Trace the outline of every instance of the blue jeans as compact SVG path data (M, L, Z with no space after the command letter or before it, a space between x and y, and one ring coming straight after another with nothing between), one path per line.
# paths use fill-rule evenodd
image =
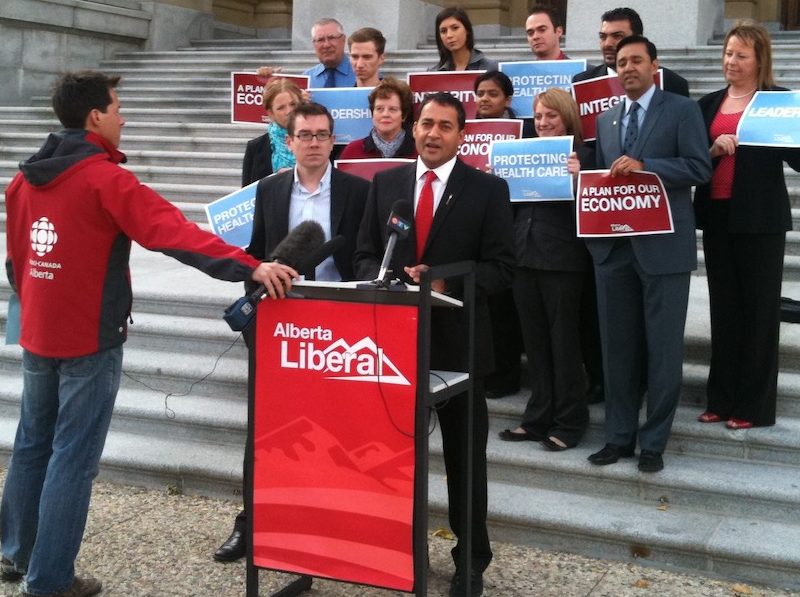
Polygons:
M23 352L23 391L20 418L0 508L0 537L3 555L20 571L27 571L26 592L35 595L63 592L71 586L74 578L74 562L80 547L87 517L93 480L96 476L120 382L122 345L86 356L68 359L42 358L27 351Z

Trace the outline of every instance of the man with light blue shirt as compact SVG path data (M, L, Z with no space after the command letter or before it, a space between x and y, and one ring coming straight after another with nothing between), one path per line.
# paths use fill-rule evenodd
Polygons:
M322 18L312 26L312 43L320 63L302 73L310 77L309 88L352 87L356 85L356 78L349 59L344 52L346 37L342 26L335 18Z
M690 273L697 267L695 226L690 187L710 180L711 168L706 134L699 106L691 99L658 89L653 82L658 66L656 47L646 38L635 34L619 41L616 58L617 74L627 97L597 118L596 167L610 170L611 177L624 177L639 170L657 173L665 186L674 224L673 233L609 238L593 238L585 240L595 265L606 399L605 447L588 457L593 465L608 465L633 455L638 437L641 450L637 469L650 474L663 469L663 455L681 391L684 329L688 304ZM647 405L645 423L638 425L642 375L646 375ZM646 351L640 350L642 336L646 343ZM646 374L642 370L646 361Z
M324 106L314 103L304 103L295 108L287 124L287 146L295 154L296 164L294 168L263 178L257 187L251 240L246 252L260 260L268 260L278 243L286 237L292 229L305 220L315 220L324 229L326 240L341 235L346 239L344 245L315 269L316 280L330 281L355 280L353 260L358 232L369 188L369 181L337 170L330 164L330 155L334 145L333 118ZM214 554L215 559L222 562L235 561L246 554L246 513L243 509L237 517L232 534Z

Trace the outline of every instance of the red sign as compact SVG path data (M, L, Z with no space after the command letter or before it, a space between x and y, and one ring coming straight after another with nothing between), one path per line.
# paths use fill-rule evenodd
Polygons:
M478 70L469 71L449 71L409 73L407 79L413 95L414 112L417 114L425 95L436 92L448 92L460 100L464 107L468 120L476 117L476 100L474 90L474 83L476 78L486 71Z
M576 202L578 236L591 237L627 236L670 233L674 231L672 216L668 198L660 177L654 173L638 171L626 176L611 177L608 170L595 170L579 172Z
M307 89L309 79L308 75L291 75L275 74L270 78L259 77L255 73L237 72L231 72L231 123L268 123L270 119L266 116L263 106L263 89L273 78L280 77L289 79L301 89Z
M477 119L475 120L467 120L465 127L465 136L464 141L459 148L459 155L464 163L484 171L489 164L489 151L492 141L519 139L522 135L522 121L517 119Z
M253 533L253 559L255 566L388 588L409 592L413 590L414 426L415 422L417 307L350 303L308 299L287 299L260 303L257 320L257 358L255 379Z
M625 97L625 92L620 83L617 75L609 75L572 83L572 92L578 106L582 126L584 141L590 141L596 138L596 117L615 105ZM658 70L654 78L656 84L661 88L662 84L661 70Z
M400 166L405 164L414 162L414 159L402 158L369 158L365 159L349 159L335 160L334 165L337 169L363 178L371 182L375 175L379 172Z

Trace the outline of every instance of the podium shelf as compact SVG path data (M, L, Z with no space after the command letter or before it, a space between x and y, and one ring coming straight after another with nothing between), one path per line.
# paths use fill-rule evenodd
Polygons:
M467 391L469 383L469 374L465 372L446 371L438 370L431 370L429 374L429 391L428 402L432 405L440 402L460 393Z

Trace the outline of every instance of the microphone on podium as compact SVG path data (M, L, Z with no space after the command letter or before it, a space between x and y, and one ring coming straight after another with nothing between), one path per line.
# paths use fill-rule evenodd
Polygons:
M389 268L398 238L404 239L408 237L413 219L413 209L411 203L407 200L398 200L393 203L387 226L389 236L383 258L379 270L377 278L371 282L358 285L358 288L371 289L379 288L393 290L405 290L404 283L392 284L389 279L392 272Z

